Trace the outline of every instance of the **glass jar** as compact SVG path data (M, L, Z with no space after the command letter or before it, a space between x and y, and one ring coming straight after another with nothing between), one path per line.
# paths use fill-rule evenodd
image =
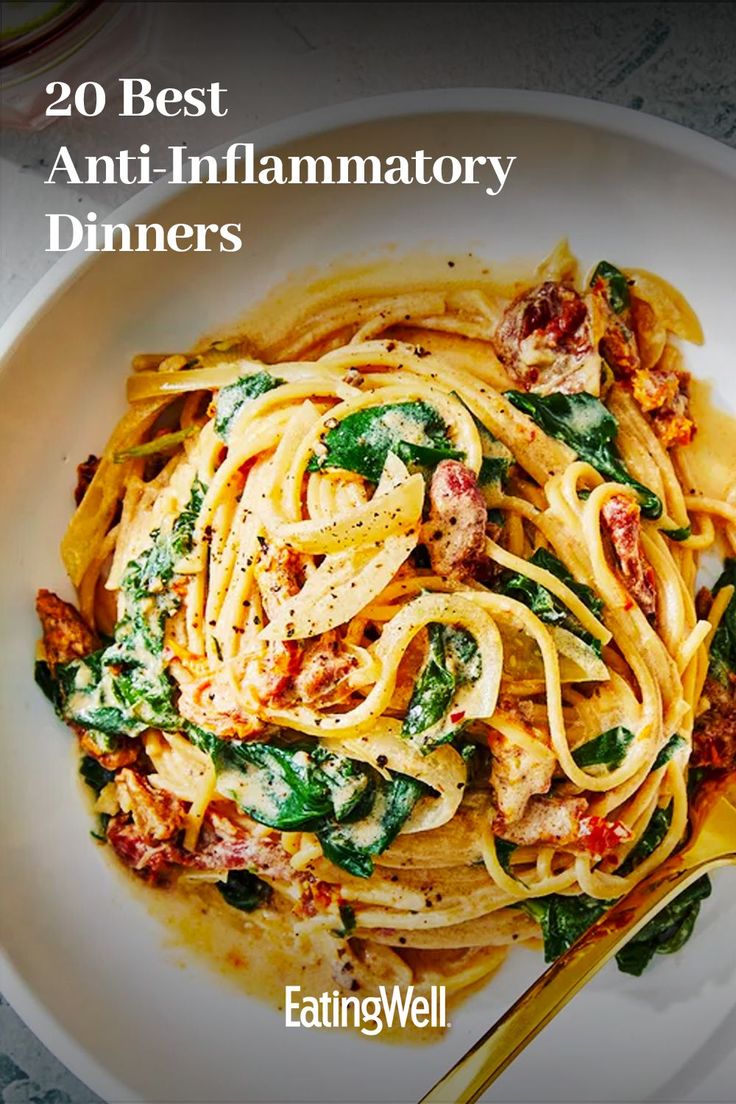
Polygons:
M113 2L109 0L64 0L48 3L16 1L12 3L1 3L2 27L0 34L0 126L23 130L41 130L55 120L44 113L51 100L45 90L50 80L66 81L73 88L82 81L96 80L107 89L143 55L151 6L140 2Z

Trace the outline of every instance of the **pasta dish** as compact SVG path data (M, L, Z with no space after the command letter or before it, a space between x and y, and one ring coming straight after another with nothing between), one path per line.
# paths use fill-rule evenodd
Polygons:
M489 977L513 943L539 943L551 960L680 845L687 830L689 793L705 771L721 770L733 759L736 706L736 479L717 498L704 493L690 458L696 429L681 342L702 342L699 321L680 293L658 275L601 261L585 276L564 242L533 272L503 279L488 267L451 260L411 275L389 263L326 279L251 316L241 332L188 353L137 355L128 382L129 406L102 453L80 465L76 509L61 547L76 604L42 589L36 601L43 632L36 677L80 742L82 775L94 793L98 836L123 864L153 886L196 896L234 916L244 933L264 932L295 972L313 962L325 987L369 992L379 984L444 984L454 994ZM687 940L710 885L701 878L618 955L620 968L634 974ZM713 551L726 560L712 589L699 588L700 558Z

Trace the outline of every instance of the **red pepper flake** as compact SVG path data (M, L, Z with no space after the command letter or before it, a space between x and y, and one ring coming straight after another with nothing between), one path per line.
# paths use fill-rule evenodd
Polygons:
M628 841L631 837L631 833L627 826L620 821L609 821L599 816L592 816L581 819L580 825L579 843L594 856L601 857L613 851L622 843Z

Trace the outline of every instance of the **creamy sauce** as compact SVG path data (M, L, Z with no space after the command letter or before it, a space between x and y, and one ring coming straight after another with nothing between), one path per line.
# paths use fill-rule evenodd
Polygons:
M691 410L698 429L693 442L683 451L697 484L696 489L707 497L725 498L730 490L736 487L736 417L713 405L711 396L712 386L708 381L692 379L690 384Z
M482 289L486 298L486 309L499 318L507 300L516 296L533 278L538 259L519 257L507 262L492 265L472 252L442 253L420 250L399 256L391 246L386 246L379 260L374 252L368 261L357 256L339 258L331 265L304 269L288 277L269 291L262 301L245 311L241 317L225 327L229 336L245 335L266 355L276 333L280 336L299 332L308 319L346 296L382 299L413 292L462 293L470 289ZM480 360L488 358L487 346L483 357L483 343L440 333L436 335L420 327L416 332L416 343L444 351L470 347ZM198 347L203 349L222 337L223 327L204 336ZM400 321L408 339L412 318Z
M273 821L277 818L280 806L288 797L290 792L286 783L265 770L258 770L250 767L243 771L229 770L221 771L218 777L218 789L224 795L231 798L241 807L260 811L261 816Z
M213 885L204 882L154 889L144 884L111 857L147 910L167 929L163 948L182 970L190 967L193 957L205 962L223 982L283 1013L286 985L300 985L303 996L318 996L337 990L346 996L348 992L338 986L332 973L335 952L327 941L332 940L336 949L341 941L328 934L317 940L296 934L288 903L249 914L228 906ZM386 1027L379 1036L360 1036L367 1040L396 1044L426 1045L439 1040L445 1032L439 1028L418 1029L410 1022L405 1026ZM485 980L456 994L447 992L448 1020L452 1021L451 1013L465 997L485 984ZM364 986L356 994L359 998L376 995L378 990ZM428 986L419 981L414 985L417 992L428 992ZM341 1032L357 1028L318 1028ZM504 959L502 948L497 965Z
M166 889L152 889L122 867L108 846L108 857L151 913L166 927L165 951L184 969L196 958L206 962L227 983L283 1012L285 984L301 985L303 993L317 996L337 988L332 972L339 940L327 933L314 940L296 930L290 902L280 897L278 905L248 915L227 905L211 883L191 882ZM491 270L474 255L418 256L400 259L387 255L382 261L347 269L335 266L326 277L322 271L310 285L302 273L278 287L231 330L245 332L265 354L278 337L303 323L305 300L313 312L337 300L337 292L349 287L352 294L386 296L421 287L446 291L482 287L491 311L527 284L533 265ZM711 405L709 384L693 379L691 387L692 412L699 428L694 443L685 451L699 490L710 497L724 497L736 477L736 419ZM451 364L472 361L478 375L501 391L511 382L485 343L445 333L430 333L406 320L396 336L442 354ZM538 650L525 634L506 634L504 641L510 671L516 678L542 678L543 668ZM432 1043L443 1031L408 1027L383 1031L378 1042ZM232 788L267 806L273 796L262 790L257 793L250 778L227 779ZM448 991L449 1013L461 999L487 983L490 972L458 995ZM416 425L402 422L400 430L407 440L416 439ZM365 824L366 843L380 826L380 819ZM499 949L496 967L502 963L504 951ZM587 429L581 417L576 429ZM574 666L566 656L562 666ZM367 987L358 996L372 995Z
M296 935L288 901L279 908L247 914L226 905L213 885L200 882L167 889L151 889L121 867L108 847L110 857L147 908L166 928L165 947L183 969L190 965L193 957L207 963L223 982L283 1013L285 984L301 985L303 994L316 996L335 989L329 944L323 952L319 941ZM693 380L691 385L692 407L698 430L694 443L686 451L699 487L706 496L723 497L736 476L736 419L711 404L709 383ZM443 1035L442 1029L419 1030L410 1025L388 1029L371 1041L396 1044L431 1044ZM528 653L529 638L515 634L504 643L527 679L536 675L536 665ZM461 1001L487 984L489 975L456 995L448 991L448 1017ZM463 340L441 335L443 349ZM367 987L359 995L372 995ZM367 823L367 832L377 823Z

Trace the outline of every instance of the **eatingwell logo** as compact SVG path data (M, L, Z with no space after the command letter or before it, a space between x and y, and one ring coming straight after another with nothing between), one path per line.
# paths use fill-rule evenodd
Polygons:
M411 984L405 988L398 986L379 986L378 996L357 997L353 994L342 994L337 990L322 993L318 996L302 995L301 986L285 986L285 1026L308 1028L357 1028L365 1035L372 1036L379 1035L385 1028L413 1026L420 1029L448 1027L445 986L431 986L421 994Z

